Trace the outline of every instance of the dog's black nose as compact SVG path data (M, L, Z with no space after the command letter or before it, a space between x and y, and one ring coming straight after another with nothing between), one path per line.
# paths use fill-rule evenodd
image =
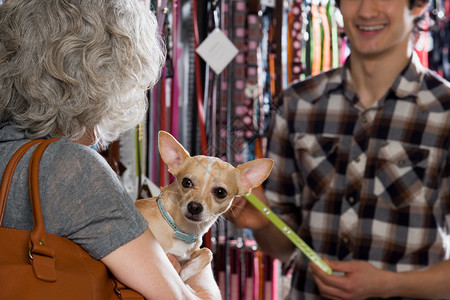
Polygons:
M193 202L193 201L188 204L188 210L192 215L196 215L201 213L203 210L203 205L197 202Z

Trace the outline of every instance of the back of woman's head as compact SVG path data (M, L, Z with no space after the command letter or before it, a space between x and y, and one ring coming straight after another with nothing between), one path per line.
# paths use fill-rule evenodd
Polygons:
M48 135L65 136L75 140L82 136L87 128L93 129L102 146L118 137L120 133L132 127L141 121L147 108L146 90L154 85L159 77L165 54L161 38L158 33L156 19L152 13L137 0L7 0L0 7L0 121L11 121L31 138L36 138Z

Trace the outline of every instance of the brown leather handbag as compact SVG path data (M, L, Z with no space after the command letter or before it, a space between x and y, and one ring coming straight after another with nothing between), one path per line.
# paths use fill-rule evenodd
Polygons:
M124 286L113 277L103 263L93 258L79 246L69 239L48 233L45 230L40 201L38 180L40 160L47 146L57 139L49 139L47 140L34 140L22 146L13 156L5 169L0 187L0 225L2 224L6 202L14 170L22 156L33 146L38 144L32 155L29 170L29 186L34 222L34 226L32 231L0 227L0 299L78 299L144 299L140 294Z

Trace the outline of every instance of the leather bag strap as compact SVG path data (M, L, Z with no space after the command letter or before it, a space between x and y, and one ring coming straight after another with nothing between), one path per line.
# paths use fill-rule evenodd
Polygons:
M34 272L37 278L47 281L52 282L56 281L55 255L55 251L47 242L47 235L45 231L44 221L43 217L39 191L39 166L42 155L49 144L58 140L59 139L54 138L43 141L34 151L31 158L29 170L29 187L33 216L33 229L30 235L30 249L29 254Z
M18 163L25 153L33 146L43 141L42 139L40 140L33 140L28 142L23 145L15 152L5 168L0 186L0 226L1 226L3 219L5 211L7 198L8 198L9 192L10 187L15 169Z

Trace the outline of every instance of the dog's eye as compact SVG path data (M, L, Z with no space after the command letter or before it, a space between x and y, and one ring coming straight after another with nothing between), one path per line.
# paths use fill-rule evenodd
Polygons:
M216 188L213 190L213 194L217 197L221 199L225 198L227 196L227 192L224 188L218 187L220 188Z
M183 178L182 182L182 186L186 188L192 188L193 186L193 185L192 181L188 178Z

